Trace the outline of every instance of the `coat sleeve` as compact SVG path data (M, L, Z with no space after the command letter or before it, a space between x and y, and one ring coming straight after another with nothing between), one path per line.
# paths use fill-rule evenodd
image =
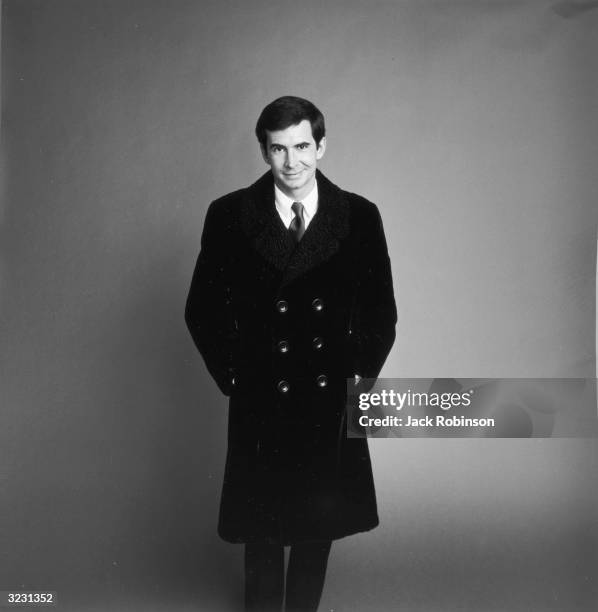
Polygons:
M370 203L364 223L358 258L358 283L352 316L350 332L354 373L363 378L377 378L394 342L396 334L397 313L394 295L391 267L381 216L376 206Z
M235 349L238 339L238 331L232 304L232 274L234 251L232 244L227 239L231 234L231 225L229 216L216 201L211 204L208 210L201 239L201 248L194 271L186 303L185 320L194 342L205 362L208 370L222 392L229 396L235 383Z

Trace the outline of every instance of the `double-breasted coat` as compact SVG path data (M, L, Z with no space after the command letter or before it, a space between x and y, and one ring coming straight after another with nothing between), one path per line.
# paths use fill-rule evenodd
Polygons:
M275 541L286 544L306 540L335 539L373 528L379 523L367 439L346 438L346 413L347 379L377 377L395 339L396 312L390 264L380 215L376 206L362 197L341 190L317 171L318 209L300 242L296 246L275 209L273 178L270 171L249 187L227 195L211 203L206 216L199 255L186 304L185 318L194 341L217 385L229 398L228 444L218 530L222 539L232 542Z

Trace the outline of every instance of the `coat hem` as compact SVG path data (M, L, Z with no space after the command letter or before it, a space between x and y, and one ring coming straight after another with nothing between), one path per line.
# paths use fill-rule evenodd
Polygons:
M319 534L313 537L309 536L299 536L295 538L283 537L282 539L274 536L270 537L265 537L257 536L251 537L239 535L239 536L228 535L218 530L219 537L225 542L235 544L242 544L263 542L278 543L287 546L300 542L304 542L330 540L335 541L354 535L371 531L379 526L379 519L370 525L331 534Z

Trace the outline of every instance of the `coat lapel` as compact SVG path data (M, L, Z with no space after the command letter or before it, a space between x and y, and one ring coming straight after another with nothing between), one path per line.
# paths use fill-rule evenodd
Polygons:
M318 183L318 209L299 244L295 245L291 237L282 222L275 208L273 179L270 171L247 189L241 215L241 223L243 230L250 239L255 249L282 273L281 285L286 285L336 254L340 246L340 240L347 236L349 231L349 209L348 204L341 190L327 179L321 172L317 170L316 175Z
M303 237L291 254L283 275L282 284L287 284L330 258L339 250L340 240L348 235L349 227L349 213L348 204L340 189L333 184L317 170L318 192L318 208Z
M240 216L242 230L250 240L253 248L277 269L281 272L285 269L290 256L294 248L293 242L285 228L275 208L274 199L274 188L272 174L268 172L252 185L245 190Z

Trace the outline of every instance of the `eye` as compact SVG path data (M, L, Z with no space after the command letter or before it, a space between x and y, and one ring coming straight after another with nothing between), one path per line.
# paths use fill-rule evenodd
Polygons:
M279 145L271 145L270 150L274 153L280 153L283 149L283 147Z
M308 147L309 149L309 143L302 143L296 146L300 150L306 150Z

